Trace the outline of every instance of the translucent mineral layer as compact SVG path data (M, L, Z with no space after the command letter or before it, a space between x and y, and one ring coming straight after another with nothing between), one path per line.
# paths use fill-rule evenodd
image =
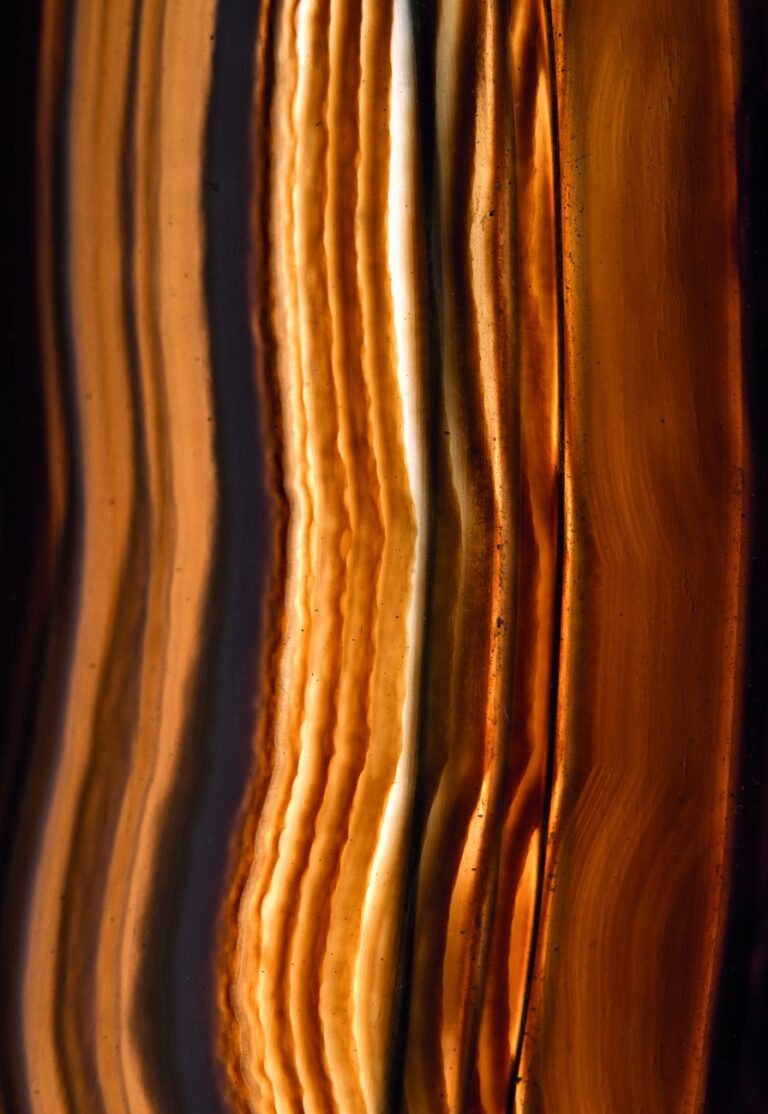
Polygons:
M18 329L26 360L5 424L19 455L19 519L3 569L2 965L0 971L0 1106L6 1114L218 1113L278 1114L736 1114L768 1109L755 1036L768 996L756 893L768 891L764 631L768 616L768 393L759 376L768 294L758 270L768 233L758 212L768 89L768 14L757 0L42 0L27 11L19 47L17 199Z

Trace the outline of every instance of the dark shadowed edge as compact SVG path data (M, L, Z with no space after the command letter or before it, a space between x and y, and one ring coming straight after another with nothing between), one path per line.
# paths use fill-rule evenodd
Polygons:
M71 54L75 5L61 0L61 65L57 75L50 149L52 188L51 203L55 330L64 428L67 501L58 548L50 552L48 452L42 390L37 254L37 193L40 169L37 150L38 81L42 66L57 66L56 60L41 55L42 3L38 0L12 0L7 9L11 20L2 41L9 49L1 70L8 83L2 99L7 115L2 135L10 142L2 182L12 226L3 258L3 305L9 315L5 337L13 337L3 387L2 420L8 424L2 440L3 532L18 531L9 548L2 544L2 577L20 575L2 634L8 656L1 661L15 701L15 744L4 733L1 760L9 779L7 808L3 801L3 855L0 873L0 1100L7 1114L27 1109L21 1037L20 973L24 970L29 890L57 755L61 705L71 662L72 633L81 587L83 493L74 384L74 358L69 305L68 254L68 137L72 77ZM27 676L16 675L25 639Z
M249 0L218 0L203 182L206 223L205 281L208 305L219 507L219 522L210 641L201 664L207 690L207 709L203 719L199 770L195 773L194 808L185 837L176 924L168 929L172 939L169 972L173 1019L173 1046L183 1111L210 1114L223 1108L215 1059L213 954L218 912L226 882L230 840L251 765L262 615L270 555L271 523L261 431L248 298L251 111L254 57L260 4Z
M739 197L739 262L742 298L742 337L746 411L751 454L750 526L741 750L733 798L734 832L731 887L722 964L719 975L708 1078L706 1109L712 1114L762 1114L768 1107L768 1060L765 1055L768 1018L768 209L768 9L762 0L742 0L738 5L738 47L741 53L741 86L738 93L736 143Z

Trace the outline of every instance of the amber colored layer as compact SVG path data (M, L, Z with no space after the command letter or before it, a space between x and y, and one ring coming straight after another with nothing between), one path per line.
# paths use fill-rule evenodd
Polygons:
M566 337L565 409L566 557L555 779L543 924L516 1103L520 1110L614 1110L628 1101L636 1110L700 1110L715 970L721 945L734 751L739 731L738 698L749 480L745 435L735 230L734 77L729 5L716 5L692 18L687 6L629 2L555 7L562 204L564 313Z

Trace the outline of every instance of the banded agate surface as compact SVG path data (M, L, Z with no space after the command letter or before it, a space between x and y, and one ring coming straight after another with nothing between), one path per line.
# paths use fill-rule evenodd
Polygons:
M760 0L122 0L19 2L7 97L11 156L8 290L11 354L3 417L7 536L2 553L0 1107L5 1113L482 1114L746 1114L768 1110L768 1077L760 1048L768 998L768 699L765 692L768 549L765 218L768 12Z

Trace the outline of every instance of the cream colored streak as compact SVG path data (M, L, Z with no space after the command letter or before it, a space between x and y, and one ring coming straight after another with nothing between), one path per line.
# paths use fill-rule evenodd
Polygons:
M417 518L416 581L423 579L426 556L424 532L418 532L418 524L423 523L426 510L426 448L425 407L420 336L422 327L418 314L419 259L416 240L422 235L419 218L417 188L417 132L414 46L412 41L410 8L406 0L395 0L392 36L392 99L390 121L391 157L389 183L389 252L397 358L397 372L403 410L404 447ZM423 591L423 584L414 596L409 619L409 625L420 607L419 593ZM417 624L411 628L411 646L418 645ZM412 724L412 714L407 714L404 721Z
M390 156L387 230L398 385L402 409L405 461L415 514L415 541L413 563L409 576L410 598L407 606L406 641L402 667L405 689L402 710L402 743L391 790L388 795L364 904L357 980L369 982L363 967L367 957L375 981L372 1002L384 1002L394 989L392 970L381 959L382 953L395 957L397 921L391 914L402 908L401 867L406 858L408 830L416 771L417 739L426 566L424 424L421 357L417 324L417 270L416 117L414 60L409 17L403 0L394 0L391 53ZM368 1111L384 1110L384 1063L364 1079ZM360 1046L366 1048L377 1035L375 1012L361 1010L359 997L355 1028ZM386 1050L388 1033L378 1030L378 1039Z
M273 187L269 201L275 241L270 266L276 293L273 309L277 344L277 370L283 414L283 474L289 505L283 651L279 668L274 748L274 770L254 841L254 860L243 895L238 922L238 970L234 991L235 1011L242 1030L242 1075L252 1096L251 1111L274 1109L279 1112L297 1109L299 1098L286 1074L281 1042L292 1043L288 1019L274 998L275 989L266 977L280 923L266 897L276 863L299 755L299 742L307 664L311 580L309 542L313 513L306 464L307 424L298 331L298 301L294 233L293 183L295 178L296 140L292 111L297 79L295 28L295 4L287 3L282 7L277 35L275 97L272 122Z
M398 363L407 353L397 352L393 300L390 226L395 217L387 208L392 153L384 160L381 144L388 143L392 108L392 39L386 39L386 75L380 69L384 18L393 10L369 0L363 4L361 114L361 153L358 214L362 225L359 251L364 330L365 372L371 394L375 454L380 466L385 543L377 595L377 648L372 691L372 743L354 807L348 847L362 842L349 857L348 886L354 877L357 894L365 893L354 982L354 1033L360 1059L362 1086L369 1111L382 1110L395 974L397 932L401 913L403 844L407 829L412 740L403 736L404 716L412 716L406 704L415 647L409 644L409 617L413 603L413 575L416 545L415 508L403 439L409 434L402 411L401 378L411 373ZM399 45L394 57L400 66L402 57Z
M133 470L130 466L132 413L122 319L120 229L120 123L125 98L128 39L124 32L130 6L119 2L106 7L92 0L78 5L74 27L69 165L72 321L82 457L83 517L81 592L73 642L68 691L63 699L60 752L31 895L28 941L23 977L22 1026L31 1109L42 1114L67 1109L53 1023L59 1003L56 985L58 937L65 879L82 783L94 741L91 735L99 674L112 635L111 622L119 579L128 547L128 524L134 496Z
M389 247L399 388L402 402L405 458L414 505L416 529L412 595L408 612L408 658L404 668L406 696L403 711L404 755L398 765L398 774L407 783L415 777L416 743L425 603L427 554L426 514L426 422L423 383L424 374L418 311L419 262L417 239L421 234L418 213L415 63L410 12L406 0L395 0L392 40L392 66L393 80L390 130L391 156L389 187Z
M157 746L154 767L149 778L127 905L119 977L125 1032L122 1049L128 1108L133 1111L156 1109L153 1096L145 1088L141 1049L128 1023L141 964L144 922L152 904L155 865L168 796L180 764L184 759L184 731L193 696L194 671L200 660L201 633L208 591L215 519L215 478L212 441L212 411L202 256L204 241L202 194L205 114L208 94L215 10L215 0L168 0L165 7L160 65L162 124L159 157L159 317L161 350L170 420L167 430L172 474L172 499L176 522L173 555L174 577L165 615L167 644L162 690L157 709Z
M316 870L322 870L324 817L333 806L334 779L331 770L337 746L337 703L351 536L346 471L339 449L339 402L332 364L332 336L323 225L327 208L327 77L328 25L326 0L311 0L300 5L297 22L299 73L294 115L297 137L297 175L294 188L295 245L299 282L299 331L308 422L307 450L311 491L317 513L311 536L312 581L309 671L304 697L305 707L298 769L285 824L284 843L271 890L284 912L284 934L291 933L290 964L279 991L287 995L296 1052L296 1066L303 1093L302 1110L308 1114L325 1112L332 1102L325 1055L319 1032L319 999L306 1000L305 978L316 977L303 956L303 946L319 929L313 906L318 892L312 888Z

